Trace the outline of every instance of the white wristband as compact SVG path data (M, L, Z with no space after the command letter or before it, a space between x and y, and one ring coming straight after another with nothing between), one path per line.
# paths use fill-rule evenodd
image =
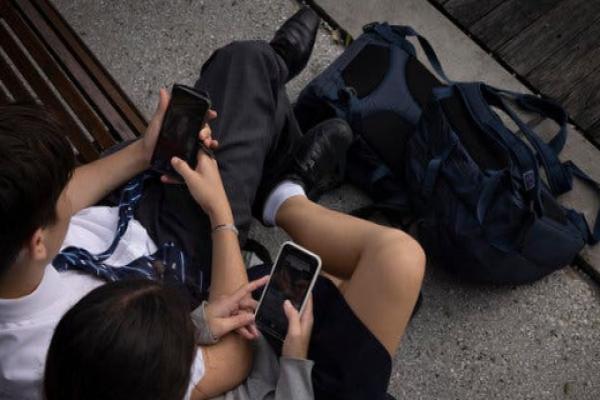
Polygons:
M229 230L233 231L236 235L239 235L239 231L238 230L234 224L221 224L216 226L212 229L212 233L215 233L219 231L225 230Z

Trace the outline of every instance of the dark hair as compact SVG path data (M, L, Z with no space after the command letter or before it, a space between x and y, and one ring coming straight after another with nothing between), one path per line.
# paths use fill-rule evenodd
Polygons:
M46 400L104 399L123 400L140 399L175 400L184 398L189 383L190 373L196 350L193 327L185 301L176 290L150 280L128 280L107 284L95 289L83 298L63 316L54 333L47 357L44 384Z
M71 147L65 136L64 130L52 114L41 106L34 104L15 104L0 106L0 277L14 262L20 250L24 244L38 228L53 224L56 219L56 206L58 198L69 180L75 165L75 158Z

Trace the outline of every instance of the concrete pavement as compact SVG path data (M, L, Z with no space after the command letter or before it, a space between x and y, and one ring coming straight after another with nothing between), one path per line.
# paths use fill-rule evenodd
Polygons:
M600 398L600 292L585 277L569 267L531 285L516 287L472 286L459 281L432 265L428 271L424 286L425 303L411 325L396 357L390 390L399 400L476 399L565 399L590 400ZM287 0L184 0L164 1L53 0L54 4L145 114L149 117L155 105L158 88L177 82L192 84L201 64L213 50L235 39L269 39L276 28L297 9L297 3ZM332 13L339 23L351 32L367 21L384 18L412 25L428 37L436 48L452 79L484 79L498 86L520 90L521 85L424 0L380 0L376 1L320 0L322 4L336 7ZM304 84L332 61L341 50L323 29L319 35L314 55L307 70L288 86L293 98ZM365 203L367 199L349 186L327 195L321 202L336 209L349 210ZM280 231L256 227L252 234L267 244L273 255L286 236ZM589 163L599 165L596 152L589 150Z

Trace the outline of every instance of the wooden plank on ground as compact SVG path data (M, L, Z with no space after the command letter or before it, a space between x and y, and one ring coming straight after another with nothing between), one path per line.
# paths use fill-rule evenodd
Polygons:
M472 24L501 4L505 0L449 0L444 4L444 8L466 28L470 28Z
M38 10L42 14L49 20L58 34L67 44L75 56L94 78L98 84L115 107L123 116L126 123L128 123L136 136L144 132L148 123L145 118L121 88L120 86L102 66L102 65L86 46L77 34L48 0L31 0Z
M597 143L600 143L600 121L599 119L596 123L586 130L586 132L591 139Z
M86 95L86 99L92 104L96 106L98 114L106 118L105 123L110 126L121 139L131 139L137 137L137 134L122 116L116 107L108 101L104 92L91 77L87 70L83 68L79 60L75 58L71 51L57 34L52 27L39 12L34 5L27 0L12 3L18 6L29 21L30 25L34 27L37 31L38 36L42 39L53 54L54 58L60 61L62 66L69 75L72 81L76 83L81 91Z
M24 83L17 75L10 66L7 61L4 57L0 56L0 80L16 101L29 101L33 100L33 96L31 94L27 89Z
M550 10L559 4L563 0L507 0L477 21L472 25L470 30L473 35L483 43L492 51L496 50Z
M554 53L546 60L528 74L529 81L545 95L561 100L569 96L578 82L587 77L600 67L600 23L591 25L578 36ZM579 114L581 110L570 110L573 115ZM592 79L600 80L600 76L596 72Z
M527 76L530 71L543 62L559 49L570 42L589 26L600 18L600 1L580 0L564 0L560 4L497 50L498 54L506 62L519 74Z
M594 71L571 88L571 90L563 102L573 119L585 130L595 125L600 118L600 68Z
M65 110L63 105L58 97L36 67L27 57L23 50L15 43L13 38L5 26L0 24L0 45L17 68L27 80L28 84L34 91L43 103L51 108L65 125L67 135L74 145L78 150L85 161L90 161L98 157L98 151L88 139L85 133L77 124L73 117Z
M12 8L8 7L3 13L4 18L15 33L26 46L29 53L75 114L80 121L86 126L87 130L97 141L102 148L108 148L116 143L100 119L92 110L73 84L67 77L50 54L44 47L42 43L30 30L23 19Z

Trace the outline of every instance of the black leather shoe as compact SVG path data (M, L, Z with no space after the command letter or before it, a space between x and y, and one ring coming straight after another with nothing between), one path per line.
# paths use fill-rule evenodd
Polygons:
M284 61L288 69L288 73L287 82L298 75L306 65L312 52L320 20L319 16L309 7L303 7L285 22L276 32L270 44Z
M288 161L279 173L273 173L267 182L263 181L257 193L253 208L253 216L262 221L262 214L265 202L273 189L281 182L285 180L291 180L299 183L304 189L308 198L316 202L322 194L340 185L343 181L345 173L347 151L354 140L354 136L350 127L345 120L336 118L322 122L309 130L300 140Z
M303 186L307 195L311 200L316 201L326 192L339 186L343 181L345 173L347 151L354 139L352 131L346 121L337 118L324 121L310 129L302 139L295 154L291 173L287 174L284 178L297 181Z

